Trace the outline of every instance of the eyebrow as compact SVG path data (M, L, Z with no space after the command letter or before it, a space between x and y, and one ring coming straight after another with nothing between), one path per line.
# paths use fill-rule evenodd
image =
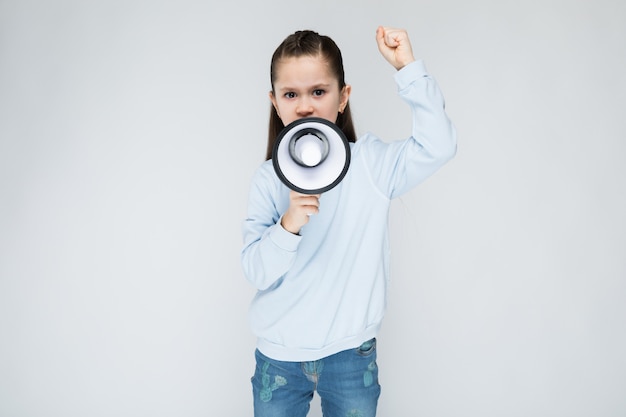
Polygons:
M331 87L331 84L325 83L318 83L310 87L310 90L323 89L327 89ZM287 86L280 88L279 91L294 91L299 89L293 87ZM309 89L308 87L307 90Z

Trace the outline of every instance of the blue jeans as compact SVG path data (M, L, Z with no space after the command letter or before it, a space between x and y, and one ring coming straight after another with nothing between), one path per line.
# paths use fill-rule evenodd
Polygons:
M380 390L376 360L376 339L371 339L357 348L346 350L319 360L310 362L284 362L271 359L256 350L256 369L252 381L254 401L254 417L303 417L307 415L315 390L319 394L324 417L375 417Z

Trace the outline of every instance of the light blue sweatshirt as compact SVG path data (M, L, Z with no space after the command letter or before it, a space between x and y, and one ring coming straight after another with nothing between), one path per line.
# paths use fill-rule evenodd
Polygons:
M298 236L281 228L280 219L289 206L289 190L275 174L271 161L262 164L252 178L247 217L243 223L243 246L241 260L245 276L259 290L251 303L249 314L252 329L258 339L257 347L265 356L284 361L313 361L356 346L377 335L386 308L386 291L389 275L388 213L392 199L408 191L427 178L454 156L456 149L456 132L444 109L444 100L436 82L427 72L422 61L415 61L394 74L400 96L411 106L413 121L411 138L387 144L371 134L366 134L351 145L351 163L347 174L341 183L321 196L319 210L301 230Z

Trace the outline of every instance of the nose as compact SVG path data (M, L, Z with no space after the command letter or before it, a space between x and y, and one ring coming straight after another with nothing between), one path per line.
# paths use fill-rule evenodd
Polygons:
M300 100L296 109L298 116L303 117L311 116L313 114L314 110L314 109L312 105L308 99L304 98Z

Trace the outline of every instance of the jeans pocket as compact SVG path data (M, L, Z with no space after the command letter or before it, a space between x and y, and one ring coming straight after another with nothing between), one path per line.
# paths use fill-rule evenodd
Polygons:
M375 351L376 347L376 338L373 338L365 342L360 346L357 349L357 353L362 356L368 356L370 355Z

